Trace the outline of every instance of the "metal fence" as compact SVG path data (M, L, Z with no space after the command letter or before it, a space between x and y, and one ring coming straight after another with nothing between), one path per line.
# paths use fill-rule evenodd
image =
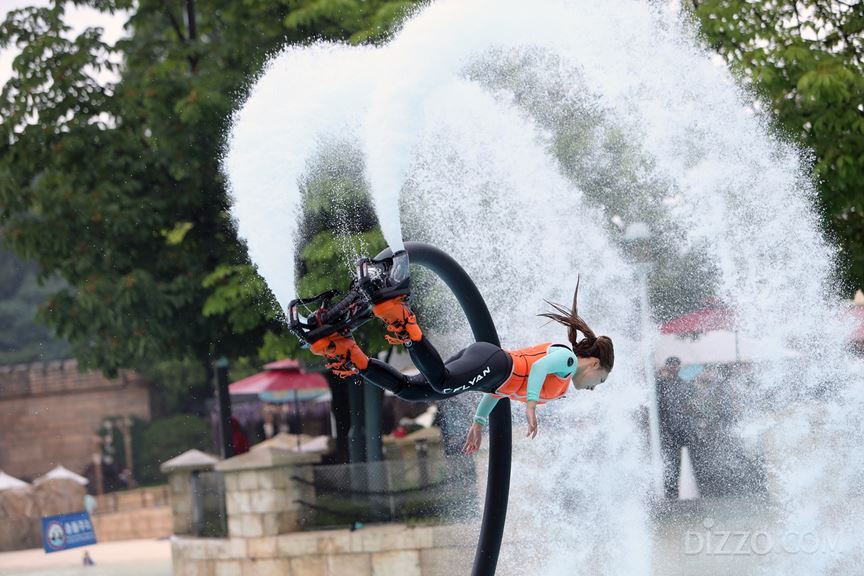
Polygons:
M312 529L324 526L374 522L407 521L432 518L443 520L460 518L477 512L477 497L472 458L456 456L445 458L424 458L319 466L314 467L313 481L293 475L293 481L315 485L315 502L299 501L308 511L306 525Z
M191 479L193 504L192 509L192 527L194 536L215 537L222 537L227 536L227 520L225 496L225 486L223 473L215 471L204 471L202 472L193 472Z

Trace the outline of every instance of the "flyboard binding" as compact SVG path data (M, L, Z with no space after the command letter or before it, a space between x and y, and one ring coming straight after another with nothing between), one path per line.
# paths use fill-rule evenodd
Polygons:
M410 278L408 274L408 254L403 250L388 258L378 259L362 258L357 261L357 273L347 293L332 289L312 297L292 300L288 306L289 329L298 339L304 348L312 348L313 352L320 353L326 348L325 356L337 362L326 365L343 378L356 373L357 368L351 361L351 351L356 344L345 340L351 338L351 333L373 317L375 305L393 299L406 300L410 295ZM315 310L305 318L301 313L301 308L309 311L311 306ZM388 341L394 343L403 341L387 336Z

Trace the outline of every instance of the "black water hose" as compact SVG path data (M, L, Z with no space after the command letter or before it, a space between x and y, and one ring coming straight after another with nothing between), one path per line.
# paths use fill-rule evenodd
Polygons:
M481 528L471 576L491 576L495 574L505 524L509 493L512 446L512 430L509 398L498 401L489 418L489 453L486 496ZM461 266L448 254L429 244L418 242L405 242L405 249L408 253L410 263L421 265L436 274L448 287L456 297L467 318L475 340L500 346L500 341L488 308L475 284ZM388 248L377 255L376 259L392 256L392 251Z

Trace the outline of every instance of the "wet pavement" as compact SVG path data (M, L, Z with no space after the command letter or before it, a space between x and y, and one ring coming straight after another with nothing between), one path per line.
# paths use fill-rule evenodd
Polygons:
M172 575L170 540L137 540L118 542L109 542L48 554L39 549L0 553L0 576L168 576ZM92 566L82 566L83 550L87 550L96 564Z

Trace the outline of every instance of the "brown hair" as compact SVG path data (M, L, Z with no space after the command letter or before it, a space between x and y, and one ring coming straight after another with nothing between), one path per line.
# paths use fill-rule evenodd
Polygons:
M557 312L540 313L538 316L545 317L564 325L568 327L568 338L571 343L573 351L577 357L597 357L602 368L611 372L614 362L614 351L613 344L610 338L606 336L596 336L589 326L577 313L577 303L579 279L577 275L577 285L574 294L572 307L569 311L565 306L552 303L544 299L546 303L553 307ZM585 337L578 341L578 332L582 332Z

